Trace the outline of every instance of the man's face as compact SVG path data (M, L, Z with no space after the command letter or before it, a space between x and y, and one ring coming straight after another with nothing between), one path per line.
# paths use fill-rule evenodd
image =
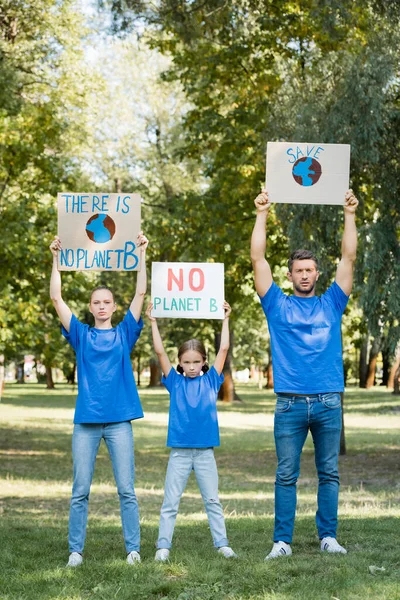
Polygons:
M313 296L315 293L315 285L319 275L319 271L317 270L315 262L311 259L304 259L302 260L294 260L292 267L292 272L287 273L288 278L293 284L294 294L300 296Z

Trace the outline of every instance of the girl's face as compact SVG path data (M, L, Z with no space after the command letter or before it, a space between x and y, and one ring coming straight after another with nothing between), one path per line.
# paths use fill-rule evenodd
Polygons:
M93 292L90 303L89 308L94 317L96 322L105 322L111 318L116 309L116 305L114 301L112 293L108 290L99 289Z
M178 364L183 368L184 374L188 377L193 378L199 376L202 368L205 363L202 356L198 351L192 350L188 350L182 354Z

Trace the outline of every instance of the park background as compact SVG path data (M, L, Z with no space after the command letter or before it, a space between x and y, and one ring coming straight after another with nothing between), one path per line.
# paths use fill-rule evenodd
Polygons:
M1 521L5 551L1 572L0 598L238 598L400 598L398 541L400 272L399 225L400 117L399 40L400 5L386 0L222 1L138 1L0 0L0 338L1 372L13 380L6 384L1 403ZM150 328L146 326L131 356L147 417L135 426L139 491L148 564L134 574L116 557L122 553L117 506L109 464L99 459L91 511L92 562L79 573L65 574L67 508L70 484L70 434L75 392L75 357L63 339L48 295L51 255L48 246L57 228L56 193L66 190L141 193L143 228L150 240L148 261L213 261L225 263L225 294L233 309L231 321L232 342L221 406L222 447L219 453L222 503L228 504L227 524L233 546L244 555L239 566L226 565L212 556L200 504L191 521L192 506L199 500L192 482L176 562L155 567L151 562L166 463L165 437L167 398L160 384L160 369L151 348ZM304 450L304 504L299 505L296 555L284 565L263 565L272 531L274 457L272 435L273 394L268 329L254 289L248 245L254 220L253 200L264 182L266 142L272 140L351 143L351 185L360 202L357 217L359 244L354 290L343 320L344 367L348 386L344 398L347 454L342 457L341 541L350 548L349 557L319 557L312 518L316 485L310 445ZM270 212L267 251L275 280L285 289L286 258L293 248L306 246L320 257L319 294L334 279L343 227L343 212L339 207L279 205ZM90 290L101 282L114 288L121 318L135 290L135 275L128 273L63 273L63 295L77 316L89 322L88 301ZM180 343L193 335L205 340L212 361L221 323L184 320L160 322L172 360ZM255 377L246 385L236 382L230 374L248 368ZM368 566L385 566L386 571L369 573ZM69 384L53 382L59 372Z

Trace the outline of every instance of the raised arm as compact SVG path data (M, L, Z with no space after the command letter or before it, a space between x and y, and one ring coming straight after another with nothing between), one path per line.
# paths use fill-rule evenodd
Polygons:
M171 363L165 351L159 330L156 318L151 315L151 312L153 308L153 304L149 303L146 310L146 316L150 319L151 323L153 343L154 349L158 357L163 373L167 377L172 367Z
M148 244L148 240L144 234L141 231L138 236L138 246L140 249L141 259L141 268L137 275L136 292L130 306L130 310L138 323L142 310L147 287L146 257L146 252Z
M272 275L270 267L265 257L266 247L266 226L270 205L267 192L265 190L257 196L254 202L257 210L256 217L256 221L253 230L251 240L251 257L254 273L256 290L260 297L263 297L269 289L272 283Z
M350 295L352 289L354 265L356 260L357 240L357 233L355 221L355 213L358 205L358 201L351 189L345 193L344 218L344 229L342 241L342 252L341 259L338 265L335 279L337 283L346 295Z
M214 367L218 374L222 373L226 358L229 348L230 344L229 319L231 311L231 306L226 302L224 302L224 309L225 315L222 326L221 335L220 347L218 352L214 363Z
M61 243L59 238L57 235L50 245L50 249L53 255L53 260L50 284L50 297L61 322L65 329L69 332L72 312L62 298L61 277L58 267L58 253L61 248Z

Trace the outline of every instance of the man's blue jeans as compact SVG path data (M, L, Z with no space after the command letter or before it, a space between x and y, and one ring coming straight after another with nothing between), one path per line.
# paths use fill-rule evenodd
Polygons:
M107 424L75 424L72 439L73 471L73 487L70 507L69 530L69 551L83 553L86 534L89 496L96 458L101 440L104 437L111 460L119 497L124 540L127 553L140 550L140 532L138 504L134 489L134 464L133 435L131 423L127 421Z
M296 486L300 471L300 457L309 429L311 432L315 449L315 460L318 476L318 491L316 521L319 538L336 537L339 484L338 461L341 427L341 401L339 392L305 396L286 395L277 395L274 430L276 450L278 462L275 486L275 517L274 542L281 541L291 544L293 532L296 508Z
M186 486L187 481L192 470L194 471L198 483L205 507L214 544L217 548L228 545L223 510L218 497L218 475L213 448L196 449L186 448L172 448L168 464L165 483L164 498L161 510L160 519L159 535L156 547L170 549L180 500Z

